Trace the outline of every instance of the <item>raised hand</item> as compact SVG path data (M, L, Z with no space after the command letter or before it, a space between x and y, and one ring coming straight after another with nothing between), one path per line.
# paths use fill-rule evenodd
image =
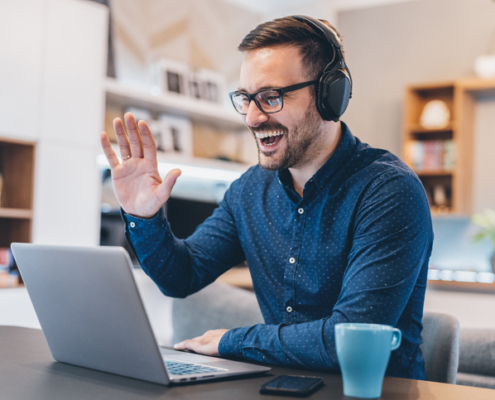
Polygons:
M162 181L157 168L156 145L150 130L145 121L139 121L139 127L131 113L126 113L124 117L127 135L120 117L114 120L114 127L121 155L122 164L118 159L105 132L101 133L101 142L103 150L111 168L114 188L116 196L121 206L126 213L143 218L152 218L169 198L174 184L182 172L178 169L171 170Z

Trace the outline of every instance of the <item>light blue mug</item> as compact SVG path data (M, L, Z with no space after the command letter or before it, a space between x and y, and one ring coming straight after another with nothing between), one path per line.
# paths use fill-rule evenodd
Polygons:
M341 323L335 325L336 351L342 374L344 395L359 398L380 398L383 380L391 352L400 346L402 336L400 330L387 325L359 323Z

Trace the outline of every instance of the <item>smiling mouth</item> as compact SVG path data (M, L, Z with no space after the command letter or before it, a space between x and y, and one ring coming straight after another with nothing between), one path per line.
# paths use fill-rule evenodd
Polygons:
M273 146L281 140L284 134L284 131L276 130L278 131L271 131L257 132L255 133L256 137L256 138L260 139L261 143L265 146Z

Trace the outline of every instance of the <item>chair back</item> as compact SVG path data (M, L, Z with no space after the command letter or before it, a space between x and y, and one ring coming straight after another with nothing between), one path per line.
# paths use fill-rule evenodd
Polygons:
M455 384L459 360L460 325L456 318L447 314L425 312L422 319L423 329L422 334L423 342L420 347L425 361L425 370L426 380L445 383Z
M207 330L218 329L230 329L263 323L263 318L255 294L249 291L221 283L214 282L200 291L184 299L173 299L172 309L173 343L203 335Z

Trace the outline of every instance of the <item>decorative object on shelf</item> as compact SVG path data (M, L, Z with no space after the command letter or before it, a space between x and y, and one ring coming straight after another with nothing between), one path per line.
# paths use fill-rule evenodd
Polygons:
M495 54L493 55L486 55L480 56L475 59L474 66L474 70L477 75L481 78L487 79L491 79L495 78Z
M223 94L226 93L226 88L227 84L224 75L215 71L207 69L200 69L196 75L199 80L201 84L201 98L207 101L215 103L222 103Z
M166 93L170 93L187 96L199 100L203 100L214 103L222 103L222 97L225 92L226 95L226 79L221 73L207 69L200 69L196 71L191 70L188 64L174 60L163 58L154 64L152 68L155 82L160 91Z
M201 82L196 72L189 72L188 77L188 94L189 96L199 100L203 97L201 85Z
M433 193L433 200L435 205L440 206L446 206L447 202L447 196L445 186L441 185L442 184L438 184L434 186Z
M491 79L495 78L495 41L495 28L491 34L488 42L485 54L480 56L475 59L474 64L474 70L477 75L481 78L486 79Z
M124 114L129 112L129 113L133 114L134 117L137 123L141 120L144 120L147 124L151 124L152 118L151 113L147 109L135 107L126 107L124 110Z
M447 105L444 101L436 99L437 100L432 100L426 103L421 114L420 119L420 124L423 128L428 129L442 129L448 126L450 119L450 113L449 109Z
M124 113L131 112L138 123L141 120L145 121L148 125L155 141L158 151L166 151L171 149L172 147L168 145L162 128L162 122L153 118L151 112L147 109L135 107L127 107L124 109Z
M152 66L156 84L162 92L171 94L182 95L188 95L188 90L187 83L189 72L190 74L189 67L186 63L170 59L162 58Z
M179 154L193 156L192 135L192 125L189 119L182 117L163 114L159 116L160 130L160 146L157 142L157 147L161 147L164 152L174 152Z
M495 272L495 211L490 209L486 209L481 213L476 214L472 216L472 222L476 225L482 229L473 237L473 242L478 242L483 239L488 239L492 242L493 252L490 259L491 263L491 267L494 274Z

